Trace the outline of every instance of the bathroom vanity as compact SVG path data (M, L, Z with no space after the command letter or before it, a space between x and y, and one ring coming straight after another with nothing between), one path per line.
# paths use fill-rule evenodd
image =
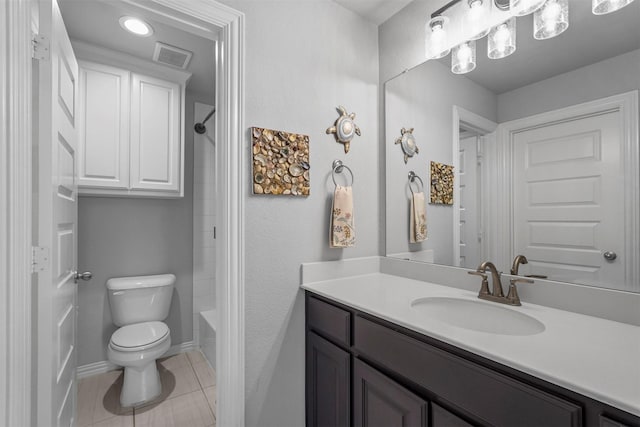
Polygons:
M505 329L494 333L482 330L482 319L477 319L481 329L474 330L473 320L468 327L459 327L425 313L418 305L425 300L459 300L474 304L475 295L467 291L385 274L377 273L304 284L306 312L306 390L307 426L463 426L480 425L513 426L640 426L640 388L637 361L640 350L639 327L525 303L516 311L541 321L542 329Z

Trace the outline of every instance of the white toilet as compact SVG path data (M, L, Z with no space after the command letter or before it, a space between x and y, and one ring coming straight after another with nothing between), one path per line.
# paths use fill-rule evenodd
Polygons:
M120 328L112 334L108 347L108 361L124 367L124 382L120 398L121 406L126 407L137 406L158 397L162 390L156 360L167 352L171 344L169 328L162 321L168 316L175 278L173 274L127 277L109 279L106 284L113 322Z

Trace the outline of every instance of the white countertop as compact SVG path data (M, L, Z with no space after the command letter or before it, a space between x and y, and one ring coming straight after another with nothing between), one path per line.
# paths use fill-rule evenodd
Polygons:
M476 293L450 287L379 273L369 274L303 284L302 288L335 301L461 348L618 408L640 417L640 327L523 302L521 307L500 306L527 314L542 322L546 329L539 334L525 336L503 335L468 330L430 319L411 307L411 302L417 298L432 297L450 297L470 299L478 301Z

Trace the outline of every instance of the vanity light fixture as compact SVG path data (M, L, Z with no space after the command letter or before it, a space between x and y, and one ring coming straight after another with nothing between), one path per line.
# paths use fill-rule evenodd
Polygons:
M426 57L429 59L437 59L442 58L449 54L450 50L447 46L447 35L446 26L448 22L448 18L444 16L435 16L428 21L425 27L425 45Z
M542 7L546 0L510 0L510 9L514 11L515 16L524 16L534 12Z
M480 39L488 34L490 30L484 28L490 11L490 4L489 0L467 0L468 8L467 12L465 15L465 20L464 25L469 28L469 33L474 35L469 39L476 40Z
M633 2L635 0L592 0L592 12L597 15L601 15L610 13L616 11Z
M488 43L487 54L490 59L500 59L508 56L515 52L516 48L516 18L513 17L503 23L491 29L488 39Z
M153 34L153 29L150 24L138 18L130 16L124 16L119 19L120 26L124 29L133 34L143 37L147 37Z
M476 43L474 39L463 43L453 48L452 55L452 62L451 69L454 74L464 74L470 72L476 68Z
M534 38L538 40L545 40L557 36L566 30L569 26L568 15L568 0L547 0L543 7L534 12Z

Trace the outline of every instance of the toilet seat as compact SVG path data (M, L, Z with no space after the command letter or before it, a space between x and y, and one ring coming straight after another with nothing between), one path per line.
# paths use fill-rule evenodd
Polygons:
M114 332L109 343L112 349L124 352L136 352L148 349L159 344L169 336L169 329L165 323L157 321L151 321L123 326Z

